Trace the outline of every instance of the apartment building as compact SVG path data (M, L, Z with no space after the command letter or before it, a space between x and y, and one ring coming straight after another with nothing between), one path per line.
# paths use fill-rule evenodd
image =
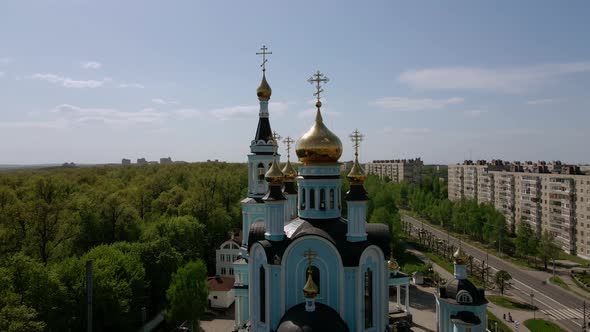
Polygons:
M382 178L388 177L393 182L400 182L405 181L411 183L418 183L420 182L423 163L419 157L414 159L381 160L374 160L370 163L365 164L365 169L368 174L374 174Z
M450 200L475 199L480 203L493 204L505 217L510 231L514 233L519 223L526 222L538 233L547 230L553 234L564 251L590 259L590 172L583 172L584 167L563 164L558 161L550 163L542 162L505 162L497 160L486 162L481 160L474 163L468 160L462 164L449 166L448 196Z

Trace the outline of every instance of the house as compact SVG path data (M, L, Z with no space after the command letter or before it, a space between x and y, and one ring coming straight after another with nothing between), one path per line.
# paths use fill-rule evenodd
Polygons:
M210 289L208 297L208 306L211 308L226 309L230 307L233 303L235 298L234 295L233 284L234 286L234 278L225 276L214 276L207 279Z

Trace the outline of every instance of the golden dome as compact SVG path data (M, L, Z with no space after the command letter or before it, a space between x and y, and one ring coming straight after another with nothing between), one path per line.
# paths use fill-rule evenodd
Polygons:
M285 180L287 181L291 180L292 181L297 177L297 173L292 166L289 160L288 160L286 165L285 166L282 170L282 172L284 175Z
M270 98L272 93L272 89L271 88L266 80L265 74L263 72L263 77L261 82L258 88L257 89L257 95L259 100L262 101L268 101Z
M467 256L460 247L454 252L453 257L455 264L461 265L465 265L467 262Z
M275 158L269 170L266 172L265 177L266 181L270 183L271 184L281 184L284 176L280 169L280 168L277 163Z
M389 261L388 264L389 270L392 271L397 271L401 268L400 267L396 260L392 257Z
M307 275L308 275L306 283L304 286L303 290L304 296L305 298L309 298L311 299L316 297L319 291L319 290L312 277L311 269L308 269Z
M367 177L364 171L358 161L358 158L355 158L355 160L353 166L350 171L347 175L348 180L353 184L363 184Z
M297 141L296 148L296 153L300 161L306 165L316 163L336 163L341 155L342 153L342 144L339 138L325 126L320 112L321 102L316 102L317 112L315 122L313 126Z

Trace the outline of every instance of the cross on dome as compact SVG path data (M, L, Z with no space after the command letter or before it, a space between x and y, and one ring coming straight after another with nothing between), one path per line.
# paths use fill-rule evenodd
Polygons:
M291 137L287 136L283 141L283 142L286 146L287 154L287 158L289 161L290 157L290 153L291 145L295 142Z
M307 258L308 260L308 266L310 266L311 267L313 259L316 257L317 257L317 253L313 251L309 248L305 251L304 250L303 256Z
M355 156L359 157L358 156L358 150L360 146L360 141L361 143L364 139L365 135L361 133L360 133L358 129L355 129L352 134L349 135L350 138L353 144L353 146L355 150Z
M321 83L326 83L330 81L330 79L318 70L318 71L309 78L308 81L311 85L315 83L316 88L316 92L313 94L315 95L317 100L316 105L317 107L321 107L321 103L320 101L321 97L321 93L325 91L322 88Z
M268 54L272 54L272 52L267 52L268 48L264 45L260 48L262 52L257 52L256 55L262 55L263 62L262 63L260 66L261 66L264 73L266 69L265 66L265 65L268 60L266 59L266 55Z

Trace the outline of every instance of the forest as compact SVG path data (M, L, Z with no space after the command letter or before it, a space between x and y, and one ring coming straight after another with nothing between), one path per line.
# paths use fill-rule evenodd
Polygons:
M247 171L244 164L205 163L143 166L107 166L0 172L0 331L77 331L85 329L85 263L91 259L94 265L94 331L131 331L141 325L142 308L146 308L148 319L166 307L166 293L173 273L189 262L203 259L209 271L214 271L215 248L225 239L229 230L241 227L240 199L247 194Z

